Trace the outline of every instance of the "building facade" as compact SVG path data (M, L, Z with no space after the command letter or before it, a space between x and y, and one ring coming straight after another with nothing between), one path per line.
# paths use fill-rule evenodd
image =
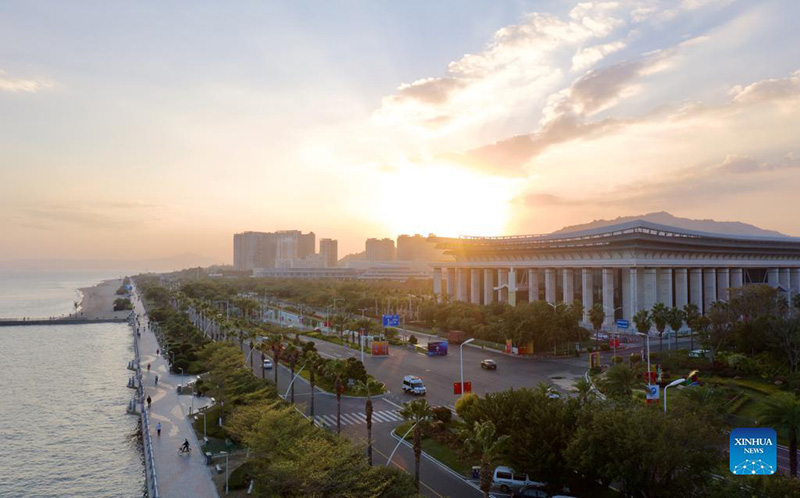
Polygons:
M324 263L325 267L330 268L335 268L338 264L338 240L326 238L320 238L320 249L319 253Z
M366 240L365 248L367 261L391 261L396 259L396 253L394 241L388 238L381 239L371 238Z
M296 261L311 257L315 254L316 243L315 234L311 232L304 234L298 230L288 230L275 232L245 232L234 235L234 269L240 271L250 271L256 268L274 268L284 266L292 267L297 265Z
M499 300L514 305L522 300L532 301L543 300L549 303L581 301L584 308L584 322L588 322L588 310L596 303L602 303L608 326L620 318L631 320L637 311L650 308L658 302L681 308L688 303L696 304L701 312L707 312L713 302L728 299L730 289L753 283L766 283L793 295L800 292L800 238L780 237L737 236L694 231L638 220L625 223L582 231L536 236L429 238L441 249L455 258L455 263L433 264L434 292L437 297L485 305Z

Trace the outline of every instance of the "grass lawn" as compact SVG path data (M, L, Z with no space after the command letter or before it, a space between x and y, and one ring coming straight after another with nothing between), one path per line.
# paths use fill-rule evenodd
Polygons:
M466 476L470 476L472 466L477 464L465 458L458 452L430 437L423 436L422 443L422 450L429 455L462 475ZM404 422L395 428L395 434L401 437L411 428L411 422ZM410 442L413 442L413 431L405 439Z

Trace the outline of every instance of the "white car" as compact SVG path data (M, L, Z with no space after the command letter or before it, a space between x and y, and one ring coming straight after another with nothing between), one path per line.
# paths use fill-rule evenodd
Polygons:
M692 358L706 358L707 356L710 352L709 350L701 349L697 349L689 352L689 357Z
M512 490L517 490L524 486L544 487L546 483L531 481L527 475L515 473L510 467L498 466L493 475L492 485L500 488L502 492L507 493Z
M419 377L409 375L404 377L402 387L403 391L412 394L426 396L426 389L422 381Z
M268 359L264 359L263 364L263 368L269 370L270 370L273 368L273 364L272 360L267 358Z

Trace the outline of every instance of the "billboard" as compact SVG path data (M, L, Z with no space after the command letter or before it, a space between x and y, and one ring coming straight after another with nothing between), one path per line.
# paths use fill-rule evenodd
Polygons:
M428 356L443 356L447 355L447 350L448 348L447 341L436 341L428 343Z
M371 348L372 346L372 356L388 356L388 348L389 344L388 341L372 341Z

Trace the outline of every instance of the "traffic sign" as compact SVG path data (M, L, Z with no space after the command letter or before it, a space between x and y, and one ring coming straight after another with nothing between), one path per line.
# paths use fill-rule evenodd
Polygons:
M654 384L646 386L646 400L655 400L659 399L660 392L658 384Z
M466 380L463 384L463 393L471 393L472 391L471 386L471 382ZM455 382L454 385L454 395L458 395L462 394L462 387L460 382Z
M382 316L383 320L383 327L399 327L400 322L400 318L398 314L387 315L386 314Z
M618 319L617 318L616 323L617 328L621 329L626 330L629 328L629 321L624 319Z

